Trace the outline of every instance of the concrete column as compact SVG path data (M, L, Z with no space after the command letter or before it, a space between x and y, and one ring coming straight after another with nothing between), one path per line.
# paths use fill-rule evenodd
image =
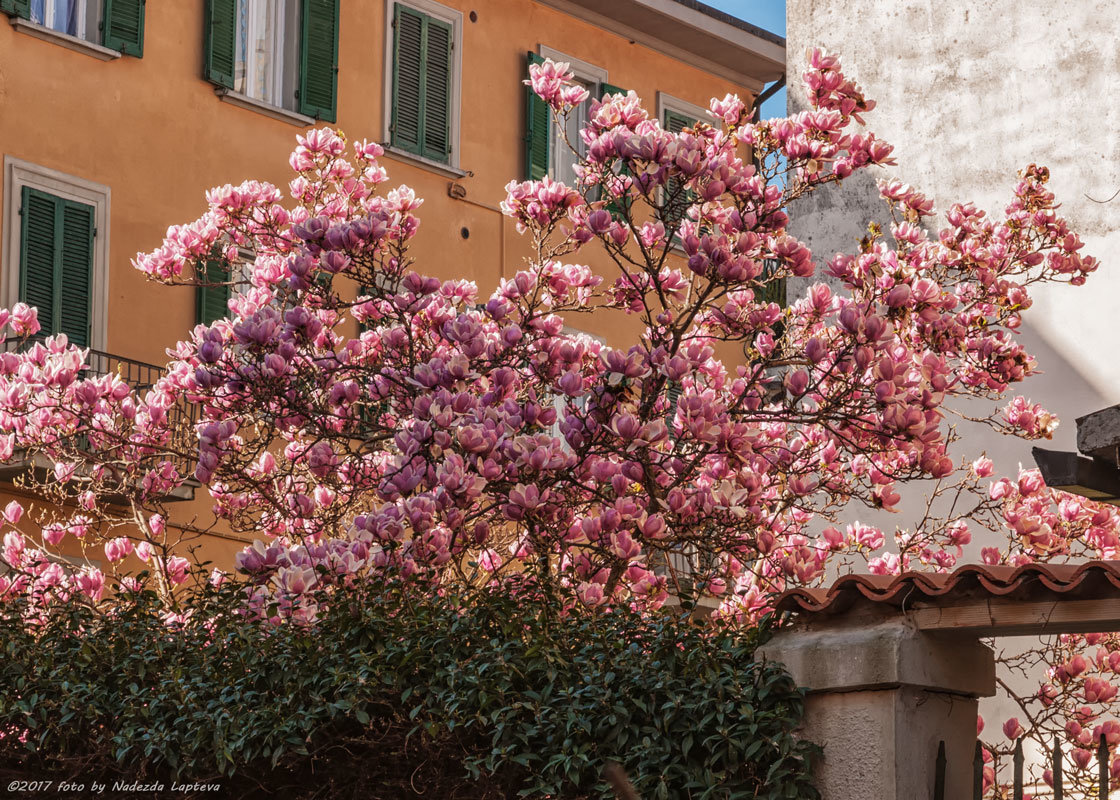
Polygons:
M823 746L823 757L816 766L816 783L825 800L932 800L938 742L945 741L947 761L945 798L971 798L972 766L976 736L977 698L995 693L994 654L976 639L917 632L902 621L850 624L838 629L793 629L780 632L758 652L758 657L783 663L799 685L808 690L802 736Z

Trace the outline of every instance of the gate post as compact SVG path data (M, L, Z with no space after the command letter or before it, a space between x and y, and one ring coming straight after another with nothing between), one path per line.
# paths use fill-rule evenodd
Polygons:
M978 698L995 694L994 654L974 636L923 632L899 617L862 619L818 620L779 632L758 651L757 657L783 663L799 686L807 689L806 712L801 731L804 738L823 746L824 753L815 768L816 784L825 800L932 800L938 744L945 741L947 763L945 798L971 798Z

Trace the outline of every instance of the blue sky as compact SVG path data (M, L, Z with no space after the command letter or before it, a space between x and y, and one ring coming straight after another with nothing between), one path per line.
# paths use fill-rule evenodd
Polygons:
M702 0L709 5L745 20L759 27L784 37L786 33L785 12L785 0ZM761 115L763 119L786 115L786 94L784 88L764 103Z

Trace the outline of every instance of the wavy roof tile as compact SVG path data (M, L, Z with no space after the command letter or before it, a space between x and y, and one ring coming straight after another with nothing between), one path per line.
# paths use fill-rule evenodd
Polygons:
M1028 602L1056 599L1082 600L1101 599L1120 599L1120 561L1090 561L1077 564L1031 564L1018 567L969 564L960 567L951 573L908 572L895 576L856 574L840 577L828 588L798 588L785 591L776 602L776 610L816 615L840 614L858 604L879 604L903 610L917 606L945 607L996 598Z

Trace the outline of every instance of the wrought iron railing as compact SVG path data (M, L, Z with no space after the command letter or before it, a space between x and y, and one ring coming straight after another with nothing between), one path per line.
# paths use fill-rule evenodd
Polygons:
M1106 736L1101 733L1096 751L1097 771L1096 797L1100 800L1108 800L1110 793L1110 753ZM1052 796L1054 800L1065 800L1063 769L1063 753L1059 742L1056 738L1050 753L1050 787L1044 787L1046 796ZM1016 742L1012 760L1013 778L1011 800L1024 800L1024 766L1023 741L1020 737ZM945 742L941 741L935 761L933 800L950 800L946 795L946 757ZM984 761L982 744L977 741L972 767L973 777L972 800L982 800L984 779ZM1031 796L1039 796L1036 789Z
M90 348L86 361L87 367L82 372L82 377L87 378L105 375L116 375L140 396L155 385L165 372L165 367ZM164 460L170 460L182 477L192 477L197 459L191 454L196 448L195 426L200 417L200 407L181 398L168 411L168 426L171 431L170 449L181 454ZM5 341L2 349L9 352L25 348L41 337L36 337L31 342Z

